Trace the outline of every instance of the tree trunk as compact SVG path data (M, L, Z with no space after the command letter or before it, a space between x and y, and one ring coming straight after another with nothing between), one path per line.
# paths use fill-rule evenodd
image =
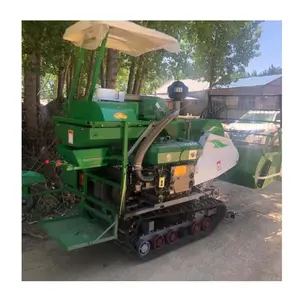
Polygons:
M130 69L130 71L128 79L127 90L127 94L132 94L133 88L134 79L135 71L135 60L133 57Z
M117 56L118 52L117 51L112 49L108 49L107 56L107 62L106 81L106 88L110 89L114 89L116 88L117 70L118 70L117 63Z
M74 76L75 69L75 65L76 61L74 61L74 57L71 57L71 60L68 72L67 88L68 92L67 90L67 95L69 95L71 89L72 81L72 80Z
M82 91L82 79L84 78L82 78L84 74L83 70L83 66L81 66L79 73L78 80L76 84L77 84L75 96L75 99L77 99L81 98L83 94Z
M140 95L142 90L143 84L144 81L147 75L148 71L145 67L142 70L142 75L141 73L140 79L138 83L137 94Z
M137 94L138 92L139 87L141 79L141 67L139 66L136 73L135 77L134 86L133 84L132 94Z
M142 85L142 75L139 75L135 80L135 81L132 94L134 94L139 95Z
M87 82L85 92L84 98L88 97L88 95L91 83L92 76L94 69L94 62L95 52L93 51L90 58L90 61L88 73Z
M36 99L38 107L40 106L40 94L41 90L40 77L41 59L41 56L37 54L36 57L37 57L36 70L35 72L36 76Z
M210 64L210 75L209 84L208 101L208 118L212 118L213 116L213 109L211 97L211 93L213 86L215 82L215 75L214 71L216 62L215 61L213 53L212 56Z
M132 92L132 94L138 94L139 87L143 73L144 63L144 57L142 56L140 56L138 64L138 67L135 74L135 78L133 87Z
M64 68L60 68L58 75L58 79L57 92L57 100L63 100L64 98L64 88L65 74L65 70Z
M141 77L138 88L137 93L139 96L141 93L142 87L143 85L144 77Z
M38 59L37 54L33 53L28 55L27 62L25 66L24 75L24 100L25 114L27 130L26 135L28 140L36 140L38 131L37 108L37 70L39 70Z
M69 81L70 75L70 65L66 72L66 85L67 97L68 97L70 89L70 79Z

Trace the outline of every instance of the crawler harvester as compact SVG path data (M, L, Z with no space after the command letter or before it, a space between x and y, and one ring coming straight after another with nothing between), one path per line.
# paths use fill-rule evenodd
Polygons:
M262 188L269 184L280 170L281 162L281 150L259 145L252 146L244 145L236 146L225 134L221 123L216 120L179 118L179 102L187 96L187 87L177 80L169 88L169 95L178 109L170 110L162 99L152 96L138 96L122 94L113 90L99 89L95 92L96 83L106 47L115 49L133 56L138 56L152 50L164 49L174 53L179 53L179 44L176 39L165 34L125 21L79 21L65 31L64 39L80 47L80 56L64 115L54 117L56 134L60 140L57 150L60 156L60 161L50 162L61 168L61 176L65 189L82 198L79 206L80 212L76 215L41 221L41 225L53 239L57 241L68 251L114 240L136 254L140 258L155 256L172 245L179 245L181 241L199 238L209 235L226 215L228 207L218 198L218 191L211 184L214 179L227 174L223 179L253 188ZM73 100L84 51L97 49L95 67L87 99ZM29 174L25 172L24 179Z

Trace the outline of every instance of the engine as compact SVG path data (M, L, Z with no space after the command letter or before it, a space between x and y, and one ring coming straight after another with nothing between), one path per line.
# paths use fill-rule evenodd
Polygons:
M182 196L190 193L194 185L195 166L197 161L201 154L202 149L198 143L191 141L176 141L169 139L161 139L161 140L151 145L144 158L143 164L145 165L143 172L148 177L153 178L153 180L144 182L136 178L134 193L141 193L142 197L147 198L152 202L156 201L160 203L174 198L175 197Z
M183 165L168 165L159 167L149 168L154 176L154 181L144 183L136 182L135 187L135 193L141 193L142 196L149 199L152 202L157 202L161 203L179 196L180 195L188 194L192 189L194 185L194 179L195 165L191 163Z
M143 207L148 204L153 205L185 196L191 194L194 184L195 169L197 161L201 155L202 149L200 144L192 141L180 140L173 140L169 138L160 138L150 146L143 159L143 178L148 180L142 180L137 175L133 166L128 168L127 179L127 187L126 200L128 208L132 208ZM120 190L101 183L94 185L94 196L98 198L109 199L114 202L120 202ZM117 166L113 168L105 168L106 179L117 182L121 177L121 168Z

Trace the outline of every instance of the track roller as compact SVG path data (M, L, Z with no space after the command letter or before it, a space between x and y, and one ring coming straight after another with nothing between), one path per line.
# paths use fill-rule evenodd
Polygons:
M178 231L174 230L170 230L166 235L166 242L169 244L173 244L178 238Z
M206 218L205 217L201 223L201 229L204 231L210 231L212 228L213 223L211 218L207 217Z
M201 230L201 226L200 226L199 222L194 222L189 228L189 230L190 234L195 235Z
M161 249L165 244L165 240L164 236L160 235L155 236L152 240L152 245L154 249Z
M223 201L212 198L206 197L195 206L194 202L183 205L174 206L174 210L171 212L167 209L156 212L155 214L151 213L142 215L141 219L137 218L130 222L133 229L124 245L143 261L148 261L165 253L173 249L175 245L182 246L187 243L209 236L226 216L227 208ZM142 225L153 221L156 225L156 231L151 231L147 233ZM178 218L182 218L182 224L178 224ZM128 229L124 225L124 233ZM162 251L151 251L160 249Z

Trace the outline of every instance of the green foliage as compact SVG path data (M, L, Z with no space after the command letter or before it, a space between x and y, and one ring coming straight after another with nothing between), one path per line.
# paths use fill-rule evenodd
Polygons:
M232 78L233 81L235 81L241 78L254 77L260 76L277 75L281 75L282 73L282 68L278 66L279 67L276 67L272 64L268 69L263 71L259 73L255 70L253 70L250 74L249 72L237 73L232 74L231 78Z
M243 73L251 58L257 56L259 47L258 41L261 31L259 22L241 21L134 21L137 23L173 36L180 42L181 49L178 55L169 53L165 51L155 51L144 55L142 64L136 57L136 70L140 63L142 88L140 93L153 94L157 88L169 80L182 79L186 78L195 79L203 78L213 85L217 83L225 83L232 80L232 74ZM34 52L42 57L41 76L42 98L55 97L57 86L57 78L59 71L68 69L74 62L78 49L62 38L65 30L76 21L23 21L22 28L22 34L23 66L25 66L27 55ZM126 91L132 58L121 52L118 58L117 90ZM80 78L81 85L85 87L87 83L90 66L90 53L88 53ZM106 64L104 59L104 70ZM49 89L54 89L51 93ZM51 84L47 83L50 79Z
M268 69L261 72L258 76L276 75L281 75L282 73L282 68L278 66L279 67L276 67L272 64Z
M126 91L127 87L127 83L129 74L129 68L120 68L117 76L116 89L120 91Z
M211 87L217 84L225 84L232 81L231 74L245 72L245 69L251 59L259 55L259 45L258 41L261 34L260 22L242 21L196 21L192 23L192 27L187 38L194 43L193 52L193 57L195 64L197 76L202 75L204 79L209 82Z
M63 35L67 27L68 27L75 22L69 21L22 21L22 43L23 63L26 63L26 55L34 52L38 54L42 57L41 73L44 74L48 73L53 74L57 74L60 67L64 67L67 61L73 53L75 49L71 44L63 40Z
M180 41L181 50L179 55L169 53L163 50L146 53L143 57L143 66L142 70L143 86L140 93L146 94L150 94L154 93L156 89L170 79L177 79L179 74L183 78L195 76L195 70L190 53L191 51L191 43L188 43L186 38L190 21L135 21L136 23L165 33L174 37ZM117 87L126 90L130 66L132 59L127 56L126 54L121 55L120 69L117 80ZM120 70L124 68L128 68L126 72ZM126 79L125 73L128 74ZM136 59L137 63L140 60Z
M57 80L57 76L56 76L52 74L47 73L42 76L41 77L41 84L40 99L43 100L51 100L56 98L57 96L57 87L58 83Z

